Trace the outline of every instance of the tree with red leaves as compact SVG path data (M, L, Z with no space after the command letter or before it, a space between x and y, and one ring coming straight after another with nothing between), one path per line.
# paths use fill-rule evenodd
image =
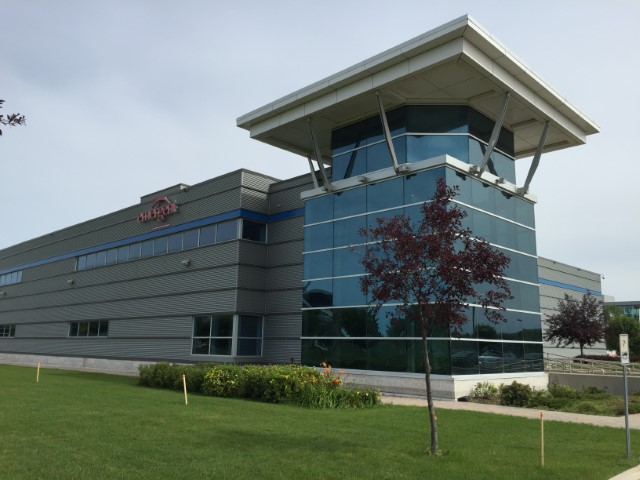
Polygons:
M565 294L563 299L558 302L558 313L547 319L547 329L544 335L544 340L550 342L557 342L558 347L577 343L580 347L580 356L584 355L584 346L591 346L603 340L606 324L602 303L588 291L581 300L577 300Z
M27 122L24 116L19 114L7 114L6 116L0 113L0 125L9 126L14 126L23 125ZM4 100L0 100L0 107L1 109L4 102ZM0 128L0 136L2 135L2 131Z
M377 226L361 230L368 242L362 262L366 275L360 279L363 293L371 295L371 305L378 310L385 303L400 303L396 308L396 313L419 322L422 336L426 391L431 431L430 453L439 454L437 420L433 403L431 383L431 369L428 351L428 337L433 327L457 329L467 321L465 312L471 301L482 306L488 318L495 322L504 321L502 303L512 297L503 274L511 259L480 238L474 238L470 230L461 225L466 214L452 200L457 192L446 184L444 179L439 179L434 197L422 206L422 219L417 223L401 215L389 219L377 218Z

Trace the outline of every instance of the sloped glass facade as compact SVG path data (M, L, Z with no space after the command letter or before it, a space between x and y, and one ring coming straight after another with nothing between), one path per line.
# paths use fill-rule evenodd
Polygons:
M411 321L387 313L394 311L393 304L385 305L376 315L368 305L370 300L359 290L365 241L359 232L380 218L401 214L419 219L421 205L434 195L437 180L443 177L448 185L459 187L455 202L467 212L466 225L479 237L483 237L511 258L507 276L514 299L506 303L506 322L498 324L488 322L482 308L472 305L467 309L468 321L459 331L431 331L430 347L432 373L446 375L542 371L542 348L533 203L443 165L407 175L395 176L381 181L311 198L305 201L303 296L302 363L316 365L325 361L336 367L381 371L424 372L420 328ZM398 161L411 163L446 154L468 163L479 165L494 124L468 106L402 106L390 112L388 116ZM333 131L333 181L339 180L390 167L391 163L378 116ZM514 183L513 134L503 128L498 145L501 150L492 154L489 170Z

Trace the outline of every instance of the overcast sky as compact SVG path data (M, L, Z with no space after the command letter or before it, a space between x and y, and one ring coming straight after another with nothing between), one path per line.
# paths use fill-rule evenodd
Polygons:
M581 1L371 1L220 1L108 0L97 2L82 0L0 0L0 30L3 34L0 62L0 97L6 101L3 113L21 112L27 116L27 127L7 128L0 140L0 249L138 203L141 196L181 182L191 185L242 167L283 179L308 171L307 160L249 139L248 133L234 126L237 117L462 15L468 13L550 85L602 128L600 133L588 138L587 145L545 155L530 188L539 200L536 210L538 255L604 274L603 291L619 300L640 300L640 177L638 173L638 129L640 61L639 2L635 0ZM518 179L522 185L532 159L518 160Z

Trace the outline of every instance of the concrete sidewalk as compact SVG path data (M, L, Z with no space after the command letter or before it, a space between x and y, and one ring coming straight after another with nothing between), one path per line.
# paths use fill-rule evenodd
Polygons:
M606 427L625 428L625 417L609 417L550 411L543 411L542 410L465 402L434 400L435 409L463 410L523 417L533 419L539 419L541 411L545 420L587 424ZM382 402L386 404L426 407L426 397L397 396L382 394ZM640 480L640 466L637 466L610 479L611 480ZM640 429L640 414L629 415L629 424L632 429Z

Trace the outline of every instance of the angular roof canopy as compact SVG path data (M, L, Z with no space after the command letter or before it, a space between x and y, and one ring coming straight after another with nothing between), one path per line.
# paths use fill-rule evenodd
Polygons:
M237 126L249 130L251 137L280 148L305 156L312 155L313 149L307 118L311 119L323 158L330 159L330 133L335 128L379 113L375 92L379 91L386 110L405 104L467 104L493 119L498 118L506 91L511 93L503 126L514 132L516 158L533 155L540 139L544 122L549 121L550 125L544 148L546 152L584 144L587 136L598 132L598 126L551 88L469 16L463 16L446 24L242 116L237 119Z

